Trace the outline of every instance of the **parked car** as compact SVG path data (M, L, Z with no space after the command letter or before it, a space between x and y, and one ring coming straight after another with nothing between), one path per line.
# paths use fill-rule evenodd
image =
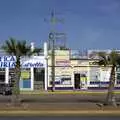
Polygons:
M7 95L11 95L12 93L12 88L10 84L2 83L0 83L0 94Z

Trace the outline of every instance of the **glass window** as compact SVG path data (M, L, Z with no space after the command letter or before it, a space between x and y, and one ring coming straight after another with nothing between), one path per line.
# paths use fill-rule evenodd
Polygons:
M34 80L37 81L44 81L44 69L40 68L34 68Z
M100 75L99 70L98 68L93 68L95 67L91 68L90 72L90 76L88 77L90 77L90 81L97 81L101 79L99 79Z
M5 80L5 74L0 74L0 82L4 82Z
M120 82L120 73L117 73L117 80L119 80Z
M117 67L116 70L118 72L120 72L120 67Z
M55 76L55 84L58 85L68 85L72 84L71 80L71 76L67 75L61 75L59 76ZM49 78L50 82L50 85L52 85L52 78L53 77L49 76L50 80Z
M5 82L5 68L0 68L0 82Z

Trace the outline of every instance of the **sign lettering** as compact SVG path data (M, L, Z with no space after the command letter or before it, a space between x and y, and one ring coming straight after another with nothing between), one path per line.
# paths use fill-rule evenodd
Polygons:
M21 67L24 68L31 68L32 67L37 68L44 67L44 58L39 56L37 56L34 58L35 57L31 58L26 59L26 60L21 58ZM14 68L16 63L16 57L14 56L0 56L0 68L6 68L6 67L10 68Z

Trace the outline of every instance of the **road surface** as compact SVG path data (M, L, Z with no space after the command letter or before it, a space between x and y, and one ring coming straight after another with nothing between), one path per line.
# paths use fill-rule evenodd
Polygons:
M69 117L65 116L61 117L57 116L53 117L52 116L42 117L38 116L40 117L34 117L36 116L32 117L0 117L0 120L120 120L120 117L114 117L116 116L111 117L105 116L107 117L103 116L104 117L96 116L97 117L87 116L88 117L76 116L71 117L67 116Z

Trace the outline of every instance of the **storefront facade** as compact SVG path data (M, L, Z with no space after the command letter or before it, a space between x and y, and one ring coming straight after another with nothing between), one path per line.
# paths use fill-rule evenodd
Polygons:
M86 52L84 54L79 52L68 50L55 50L55 89L58 90L83 90L92 89L103 88L107 88L109 81L111 68L109 67L101 67L97 65L94 61L98 59L95 54ZM22 57L21 60L21 68L20 89L23 90L35 90L36 88L34 84L39 83L37 91L38 90L40 89L39 84L42 83L43 90L50 90L52 86L52 67L51 54L47 49L47 43L45 43L44 46L44 54L41 56ZM10 56L4 55L0 57L0 82L2 82L9 83L14 75L13 70L15 63L16 60L14 56ZM116 82L115 84L116 88L120 88L120 68L116 68Z
M20 61L21 63L21 71L20 84L20 90L33 90L37 89L38 90L42 88L42 89L47 90L47 59L47 44L45 41L44 46L44 52L37 56L35 55L29 56L31 57L26 56L22 57L22 55ZM12 78L16 75L14 75L14 70L16 59L16 57L14 56L10 56L7 54L2 50L0 52L0 82L8 83L13 82L14 79ZM31 44L31 50L35 49L34 48L34 44Z
M93 89L105 89L108 87L110 75L111 68L109 67L101 67L96 64L95 63L94 61L98 60L95 55L90 57L89 56L88 54L77 57L75 56L71 57L71 51L69 50L56 50L55 55L55 84L56 90L77 90L84 89L82 90ZM48 84L47 86L49 90L52 87L51 82L51 67L52 69L51 63L51 59L49 55L48 66ZM120 69L117 69L116 72L116 82L115 86L118 90L120 86L120 81Z
M39 68L43 69L45 67L44 65L45 61L44 60L44 56L30 56L32 57L27 57L21 58L21 72L20 85L20 89L23 90L34 90L34 70L35 68ZM12 78L14 77L14 73L13 68L14 70L16 60L15 56L1 56L0 59L0 82L4 82L7 83L12 82Z

